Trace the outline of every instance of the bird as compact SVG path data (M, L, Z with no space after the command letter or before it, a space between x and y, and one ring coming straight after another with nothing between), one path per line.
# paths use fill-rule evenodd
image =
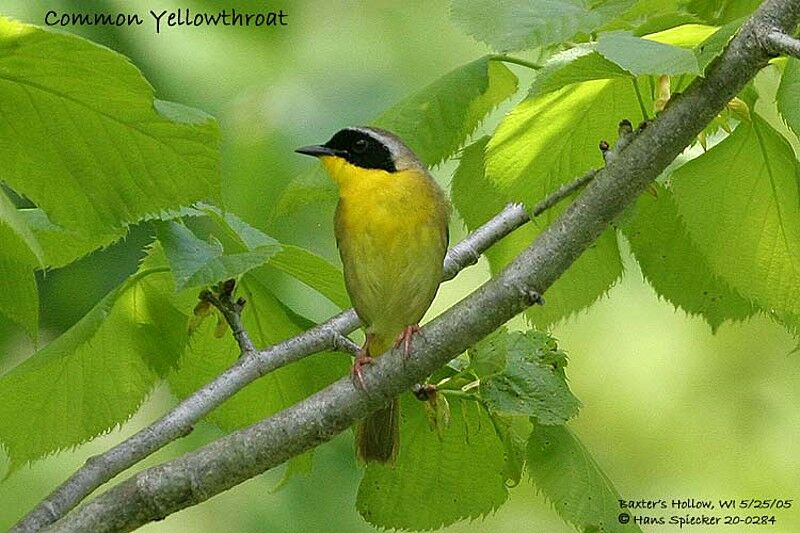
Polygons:
M409 358L412 338L419 330L419 323L434 300L443 275L443 265L449 241L448 223L451 209L448 198L419 157L394 133L379 127L346 127L334 134L325 144L308 146L295 150L301 154L317 157L337 186L339 195L334 222L336 242L342 262L346 289L365 330L365 343L356 356L351 373L356 385L364 389L363 368L388 349L402 345L404 357ZM395 463L399 442L399 401L396 397L389 405L369 415L356 426L356 451L362 462Z

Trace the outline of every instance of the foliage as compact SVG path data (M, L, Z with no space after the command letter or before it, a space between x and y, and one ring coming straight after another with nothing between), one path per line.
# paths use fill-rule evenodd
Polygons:
M633 5L635 0L603 0L595 2L586 2L582 0L548 0L536 2L530 2L522 0L512 0L508 2L483 2L479 0L455 0L452 5L453 18L463 26L467 33L501 51L542 47L569 41L579 34L589 34Z
M508 201L521 201L530 206L563 184L600 165L602 160L597 144L597 138L611 138L619 116L630 116L638 111L631 85L625 80L596 80L574 88L566 87L556 92L523 100L501 123L487 145L483 172L475 165L477 172L472 181L489 182L485 185L462 187L468 193L461 197L454 195L454 204L461 211L465 203L486 202L486 194L478 190L496 190L492 202L501 206ZM609 230L548 290L548 305L525 313L536 326L545 327L589 305L606 292L623 272L615 235ZM488 255L493 271L499 271L544 229L565 207L560 205L544 214L524 230L526 234L514 235L514 243L507 240ZM484 217L464 219L468 227L473 228L490 218L488 213ZM571 122L564 119L570 113L575 113ZM460 168L453 181L458 181L460 172L468 180Z
M394 106L376 120L376 125L397 133L427 165L436 165L454 153L477 127L482 119L494 108L517 90L517 78L506 66L486 56L449 73L420 92Z
M153 99L153 90L138 70L121 55L87 41L2 19L0 23L0 69L3 81L0 91L3 119L0 123L0 158L13 163L4 167L3 180L17 192L24 195L45 211L54 224L88 233L125 226L174 207L219 195L217 138L218 130L213 118L197 110Z
M47 454L77 445L120 424L133 415L159 378L164 377L177 359L186 335L186 318L170 305L169 298L175 287L166 268L157 267L157 257L151 256L131 278L104 298L70 330L5 375L0 380L0 437L10 457L13 469Z
M702 316L715 331L725 320L742 320L754 314L754 307L720 278L711 271L701 249L691 240L684 222L679 216L673 192L662 185L653 188L653 193L641 196L628 218L621 225L622 233L627 239L645 277L661 296L687 313Z
M800 175L797 159L788 141L756 114L751 122L742 122L732 134L701 156L685 164L673 173L672 179L678 211L685 222L690 237L700 248L712 271L734 289L763 309L770 309L782 314L795 314L800 300L800 210L798 186Z
M602 470L573 432L564 426L553 426L535 425L528 442L527 456L530 479L553 505L557 513L581 531L642 531L632 523L622 526L617 518L620 514L618 493Z
M625 70L633 76L652 75L678 75L688 73L697 75L701 73L695 56L690 50L634 36L626 32L609 32L600 35L597 44L597 51L606 58Z
M503 450L486 410L474 402L457 399L449 403L451 420L444 428L432 427L421 404L406 394L401 405L402 428L399 456L394 466L374 464L368 465L357 496L357 508L364 518L378 527L417 530L435 529L463 518L477 518L494 510L505 502L507 493L502 474Z
M800 135L800 60L791 57L787 62L784 73L782 77L777 96L777 104L780 112L787 124L795 133Z
M126 236L132 224L146 224L155 236L139 269L94 306L77 324L0 378L0 439L15 468L49 454L81 444L127 421L158 382L183 399L231 365L240 353L219 315L194 311L200 288L236 277L238 294L248 300L242 318L258 347L282 341L314 325L286 302L271 281L275 272L290 276L340 308L350 306L340 269L317 251L279 241L226 210L221 203L217 124L202 111L155 99L152 87L125 57L85 40L0 18L0 180L0 273L7 287L0 295L0 312L36 339L39 303L34 272L63 267ZM425 403L403 396L400 453L395 466L368 465L355 504L365 519L380 528L424 530L486 515L501 506L525 473L566 522L588 532L616 529L616 489L567 423L581 407L566 381L566 356L545 329L597 302L624 273L618 238L622 237L657 295L689 314L701 316L713 329L763 312L794 333L800 329L800 166L789 136L800 131L800 62L786 60L774 102L764 102L751 86L698 138L699 144L676 161L663 177L546 292L547 305L529 310L525 331L497 330L436 376L436 391ZM428 166L458 159L451 187L453 204L468 230L476 229L512 200L530 207L563 184L604 164L597 142L616 139L618 121L651 119L717 57L756 2L686 2L663 0L551 0L496 2L453 0L452 17L469 34L499 51L526 50L541 60L542 67L517 56L487 55L457 68L387 110L373 122L399 133ZM260 420L300 400L347 373L348 362L343 355L324 352L264 376L208 415L206 419L226 433ZM266 198L263 212L289 222L298 207L331 197L335 189L316 169L295 179L279 198ZM566 200L492 247L487 254L492 273L500 271L564 211ZM473 137L491 111L517 94L521 95L495 128ZM783 133L756 111L756 103L774 107L789 127ZM286 476L311 471L310 452L292 461ZM532 84L521 88L511 67L536 69Z
M2 292L0 296L0 311L22 327L33 338L37 337L38 323L38 295L33 268L43 266L43 252L33 232L6 194L0 188L0 242L4 243L0 251L0 275L7 281L9 289Z
M481 357L480 352L486 350L505 361L504 367L496 372L487 373L480 383L480 394L491 412L503 415L529 416L541 424L560 425L577 414L580 404L567 387L565 377L566 355L558 350L553 339L537 330L524 333L517 332L491 337L479 346L477 358Z

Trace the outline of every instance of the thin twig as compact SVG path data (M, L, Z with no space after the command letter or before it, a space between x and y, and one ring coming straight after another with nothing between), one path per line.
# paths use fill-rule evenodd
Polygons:
M502 211L488 222L475 230L465 239L455 245L449 250L444 262L443 277L444 282L451 279L461 270L467 266L476 264L481 256L490 246L529 221L530 217L522 204L510 203Z
M536 204L532 212L533 217L537 217L570 195L586 186L590 182L595 178L600 169L591 169L584 175L570 182L565 183L557 190ZM632 128L631 124L627 119L620 122L618 130L619 136L617 143L612 147L605 141L601 141L600 145L600 149L606 162L610 162L615 157L630 143L636 133ZM641 131L646 123L643 122L638 131Z
M337 339L355 330L360 324L354 311L350 309L335 316L324 323L310 329L297 336L259 351L244 353L231 367L181 402L164 416L103 453L92 457L18 523L10 531L37 531L56 521L100 486L169 443L189 434L198 421L237 392L260 377L274 370L308 355L332 348Z
M333 350L352 355L356 355L360 351L360 347L348 337L337 332L332 332L332 342L331 349Z
M466 265L476 264L484 251L501 239L529 221L531 217L522 203L510 203L496 216L492 220L498 222L490 228L483 226L478 228L471 234L469 239L465 239L451 248L445 261L443 281L451 280ZM562 184L559 188L537 203L531 211L534 218L539 216L566 198L571 194L585 187L597 174L598 169L591 169L584 175L572 181ZM628 142L627 138L624 144L617 144L611 149L606 141L601 142L601 151L606 158L609 152L617 153ZM622 121L629 125L629 121Z
M528 68L534 70L539 70L543 68L543 66L539 64L523 59L507 55L508 54L497 54L492 56L488 59L495 61L499 61L514 64Z
M235 284L235 280L228 280L218 285L218 291L205 290L200 293L199 299L209 303L219 310L228 324L243 356L254 353L257 351L253 342L244 327L241 318L241 313L245 303L244 297L233 301L233 292Z
M596 176L598 169L592 169L582 176L575 180L564 184L557 190L541 201L537 203L532 212L533 217L537 217L570 195L586 186Z

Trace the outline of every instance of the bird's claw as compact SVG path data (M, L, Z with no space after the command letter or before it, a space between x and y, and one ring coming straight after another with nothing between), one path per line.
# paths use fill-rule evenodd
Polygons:
M367 354L366 351L360 351L357 355L351 371L351 375L355 385L363 390L366 390L366 386L363 375L363 366L372 364L375 360Z
M394 346L396 348L402 345L404 357L408 359L411 353L411 344L414 334L420 333L420 326L415 324L407 326L396 338Z

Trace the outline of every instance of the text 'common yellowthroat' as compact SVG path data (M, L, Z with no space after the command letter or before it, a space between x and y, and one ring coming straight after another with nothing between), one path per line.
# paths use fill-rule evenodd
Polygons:
M343 264L346 287L356 312L364 325L367 340L353 367L353 377L363 386L362 367L396 343L403 344L407 357L411 337L434 298L442 277L443 262L448 243L449 202L425 166L397 136L383 129L367 127L354 127L340 130L325 144L300 148L297 152L319 158L338 186L339 200L335 217L335 235ZM391 405L366 417L357 430L357 447L359 455L365 461L389 462L396 457L399 425L399 403L396 398Z

